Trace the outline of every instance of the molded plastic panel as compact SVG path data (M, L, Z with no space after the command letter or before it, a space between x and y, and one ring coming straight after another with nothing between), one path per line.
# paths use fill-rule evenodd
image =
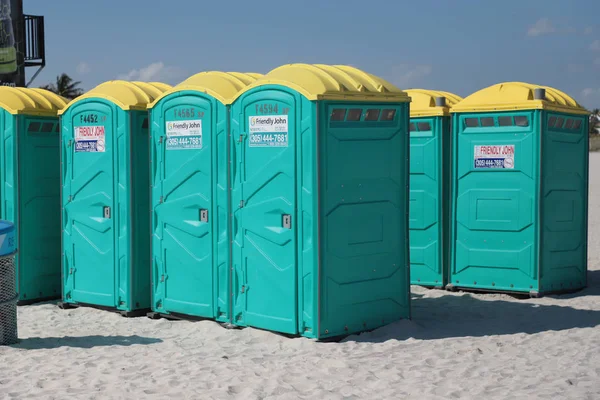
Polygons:
M232 138L234 142L232 162L234 171L232 204L233 210L233 262L236 275L234 281L235 323L292 334L298 333L298 273L297 242L298 227L302 226L297 214L297 170L302 124L302 101L299 95L288 89L262 88L258 90L248 91L232 105Z
M529 292L537 289L538 275L538 247L539 179L540 144L539 112L517 113L455 115L454 156L453 252L451 275L451 283L456 286L477 289ZM528 117L528 126L515 126L467 127L466 118L494 117L499 115Z
M409 162L408 107L396 105L324 103L320 108L321 132L319 136L320 216L320 250L321 258L320 281L320 314L319 337L336 336L375 328L400 319L410 317L410 302L408 252L408 194ZM359 121L330 122L329 117L335 108L353 108L357 107L369 109L392 108L397 111L392 121L367 121L363 118Z
M153 309L158 312L227 320L229 313L227 262L228 258L227 199L227 148L226 138L227 108L210 96L191 91L177 93L163 98L151 112L152 126L153 156L152 171L153 189L152 193L153 217Z

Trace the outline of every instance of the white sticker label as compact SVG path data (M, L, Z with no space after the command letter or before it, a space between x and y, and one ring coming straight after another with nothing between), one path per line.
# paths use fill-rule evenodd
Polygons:
M288 115L277 115L273 116L249 116L249 147L288 147Z
M202 149L202 120L184 120L182 121L166 121L166 134L167 138L166 143L166 150Z
M105 126L80 126L74 128L75 134L75 152L105 152Z
M514 169L515 147L514 145L478 145L474 147L474 168L479 169Z

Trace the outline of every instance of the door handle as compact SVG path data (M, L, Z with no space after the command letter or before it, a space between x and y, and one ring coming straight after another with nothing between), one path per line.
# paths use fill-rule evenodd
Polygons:
M103 209L103 214L104 218L109 219L111 218L111 207L109 206L104 206Z
M282 224L283 228L287 229L291 229L292 219L291 215L289 214L283 214L282 217Z
M200 209L200 220L201 222L205 222L207 223L209 218L208 214L208 210L206 209Z

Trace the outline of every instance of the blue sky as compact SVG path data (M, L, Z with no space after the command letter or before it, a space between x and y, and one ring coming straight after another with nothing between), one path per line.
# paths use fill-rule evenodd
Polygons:
M600 107L600 19L596 0L512 0L496 1L458 0L451 1L357 0L248 1L150 0L24 0L25 13L45 16L46 32L47 66L31 86L44 85L64 71L81 82L86 90L109 79L154 80L175 84L197 72L215 70L265 73L282 64L296 62L352 65L387 79L401 88L425 88L449 91L464 96L482 88L502 81L522 81L556 87L571 95L588 108Z

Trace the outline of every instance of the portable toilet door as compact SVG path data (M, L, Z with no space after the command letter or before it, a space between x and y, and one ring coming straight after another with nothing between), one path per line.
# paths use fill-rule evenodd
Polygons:
M587 267L587 222L588 158L587 111L567 95L553 88L516 82L495 85L472 94L452 108L454 137L451 273L448 289L464 288L474 290L528 293L532 296L555 292L573 291L585 286Z
M230 279L230 255L229 202L228 125L229 101L237 92L256 80L257 74L214 72L198 73L163 94L149 105L152 143L152 294L152 319L164 315L209 318L224 322L229 320L231 304L229 295Z
M60 297L60 240L61 236L60 217L59 169L60 171L58 121L57 112L67 104L66 99L43 89L0 87L0 125L2 133L0 144L0 197L1 201L0 217L15 224L18 253L15 259L17 290L19 295L18 304L22 305Z
M116 309L126 316L135 316L150 308L150 267L149 164L149 138L146 106L169 87L163 84L117 81L110 81L100 85L69 103L62 111L62 161L63 253L63 301L60 307L67 308L80 304Z
M449 193L451 140L450 131L450 108L462 99L455 95L447 92L417 89L412 89L405 92L411 97L410 112L411 117L410 124L410 253L411 284L439 288L445 287L448 277L449 227Z
M378 327L396 320L410 317L410 302L408 268L408 96L387 82L352 67L319 65L293 64L277 68L242 90L232 104L231 112L232 218L232 261L234 273L232 288L233 324L316 338L335 337Z

